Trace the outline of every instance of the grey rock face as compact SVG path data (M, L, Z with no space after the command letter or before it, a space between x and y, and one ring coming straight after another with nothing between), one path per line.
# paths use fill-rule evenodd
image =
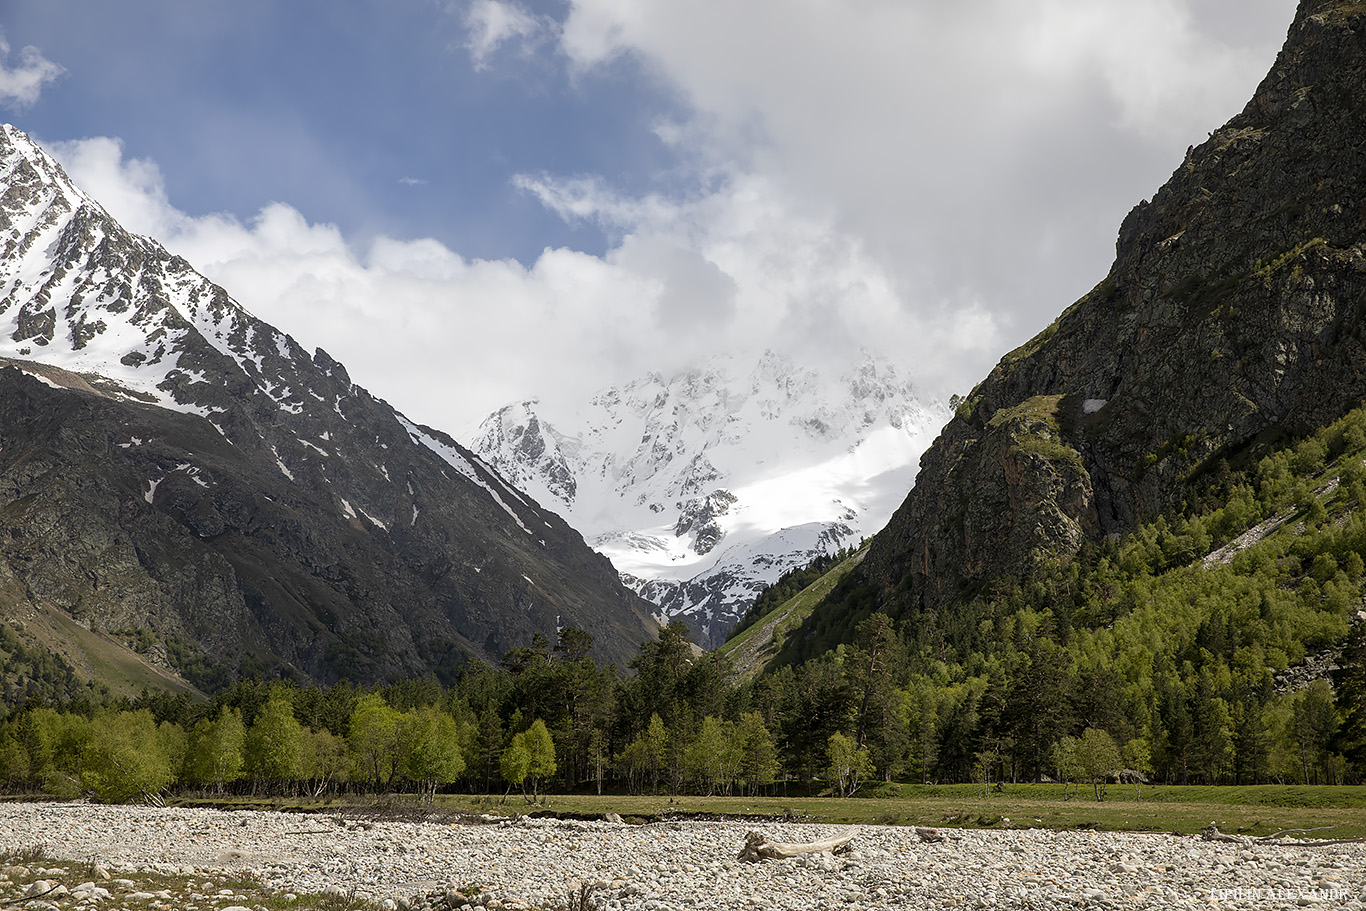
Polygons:
M600 657L624 663L657 627L646 604L621 586L609 562L587 548L580 536L439 431L414 423L352 381L343 366L320 349L310 356L295 340L245 312L228 294L151 240L127 233L20 132L4 126L0 140L0 352L12 366L0 371L0 558L34 601L47 601L100 628L146 628L211 662L234 666L244 658L290 664L310 677L366 680L455 669L468 657L488 658L567 624L595 635Z
M859 570L901 611L950 604L994 576L1019 573L1037 559L1073 553L1084 541L1124 532L1180 502L1189 479L1282 436L1325 424L1366 399L1366 213L1359 191L1366 177L1366 11L1360 4L1303 1L1277 62L1244 110L1188 155L1154 199L1137 205L1120 226L1115 263L1107 277L1034 340L1007 355L966 399L925 458L915 487Z
M738 500L735 495L724 489L717 489L706 495L693 498L686 503L681 510L674 530L676 536L692 535L692 551L700 554L707 554L719 543L724 533L717 520Z

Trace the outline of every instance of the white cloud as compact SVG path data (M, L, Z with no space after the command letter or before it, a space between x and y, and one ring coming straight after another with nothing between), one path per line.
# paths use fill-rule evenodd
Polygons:
M891 353L923 375L943 371L946 359L994 348L999 342L991 317L982 312L945 312L911 326L895 318L900 305L890 282L859 246L817 217L788 210L763 181L753 178L691 203L629 205L607 193L595 199L589 186L540 188L584 217L618 219L632 227L602 258L566 249L547 249L527 268L511 260L469 260L433 239L401 240L382 236L358 250L332 225L310 223L298 210L279 202L265 207L247 224L225 215L191 218L168 203L160 171L148 160L124 160L119 142L101 138L59 145L55 150L72 178L130 229L155 236L225 288L247 308L310 347L321 346L348 365L353 378L420 420L464 435L484 416L507 402L530 396L574 398L652 370L678 370L696 358L732 348L750 355L770 346L810 359L851 357L859 346Z
M1012 0L951 4L928 0L890 0L792 5L781 0L689 0L574 0L561 32L560 48L577 71L609 67L624 56L643 62L680 92L692 116L656 125L655 133L686 159L729 176L728 185L761 184L771 204L786 212L811 213L829 231L820 250L844 250L844 262L857 262L893 322L917 323L923 337L962 339L982 334L960 328L984 319L1008 344L1021 342L1102 277L1112 259L1114 234L1126 210L1156 189L1180 162L1183 152L1239 110L1271 62L1295 7L1294 0L1216 0L1046 0L1025 4ZM600 180L554 181L541 177L526 186L565 217L583 217L587 199L601 199L601 218L629 232L634 204L659 209L668 201L616 199ZM950 384L964 389L986 372L992 357L958 357ZM853 276L844 272L838 287L852 287ZM1222 25L1236 12L1236 30Z
M161 238L175 235L186 228L190 220L171 205L166 194L163 177L156 163L148 159L124 159L121 139L97 137L85 140L47 144L47 149L58 159L77 186L89 193L128 230L138 234Z
M541 203L567 221L592 221L611 231L618 233L641 224L665 224L677 221L683 213L683 205L658 195L635 198L616 193L599 177L582 177L559 179L547 174L536 176L520 174L512 178L513 185L535 196Z
M37 101L44 86L53 81L65 72L63 67L45 58L37 48L30 46L23 47L19 55L20 63L12 67L6 64L10 53L10 46L0 33L0 104L21 108L31 106Z
M1104 83L1116 109L1118 126L1126 132L1169 149L1198 140L1237 111L1248 98L1250 88L1267 70L1267 45L1235 46L1200 30L1195 5L1188 0L1155 0L1140 4L1093 0L1049 0L1038 5L1033 20L1026 24L1024 62L1029 69L1057 85L1091 72Z
M544 23L528 13L518 5L504 0L474 0L466 11L464 21L467 32L465 46L476 69L486 69L492 57L502 45L514 41L531 41L545 30Z
M361 246L285 204L269 205L247 222L224 216L190 217L171 206L154 163L124 159L118 142L99 138L61 147L72 175L132 229L157 236L274 325L344 360L358 381L419 419L461 433L489 411L519 397L578 396L649 370L667 371L724 348L778 348L799 358L840 360L862 347L894 357L920 383L939 393L965 392L1007 348L1026 339L1105 274L1120 217L1178 166L1185 148L1239 109L1269 64L1293 10L1293 0L1237 0L1239 32L1223 33L1210 8L1233 0L1038 0L983 0L970 4L899 0L804 4L799 15L781 0L574 0L563 25L537 18L510 3L479 0L467 7L468 48L478 67L509 42L541 47L554 38L562 59L580 74L628 56L643 62L686 101L686 110L650 126L695 179L688 193L625 193L606 175L521 174L512 181L562 219L599 225L610 240L603 256L546 248L533 263L469 259L433 240L380 237Z

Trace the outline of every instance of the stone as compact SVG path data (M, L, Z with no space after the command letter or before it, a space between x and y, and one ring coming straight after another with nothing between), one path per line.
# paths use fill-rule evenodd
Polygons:
M528 820L501 827L376 822L368 832L336 832L325 839L296 837L297 816L253 813L249 830L233 829L232 843L268 864L249 871L267 893L353 895L377 906L387 898L399 906L414 884L425 892L411 904L429 911L458 911L466 907L520 909L562 906L569 882L603 882L594 898L600 911L698 907L779 911L842 906L854 894L853 907L940 907L948 894L961 896L958 908L998 907L1021 895L1020 907L1124 906L1137 900L1158 910L1204 900L1212 887L1269 888L1281 883L1290 895L1317 885L1354 898L1366 892L1366 845L1344 845L1330 872L1323 856L1289 857L1274 871L1242 862L1227 883L1211 883L1207 873L1228 849L1189 838L1119 833L953 830L950 842L925 846L906 828L861 825L857 835L863 859L859 867L822 871L819 856L809 869L795 860L727 865L726 856L745 835L743 823L686 823L675 826L617 827L601 823ZM217 817L214 811L59 805L59 811L34 810L21 836L0 839L0 850L34 842L59 844L76 859L92 856L98 844L117 843L129 858L157 856L176 866L226 850L228 833L204 825ZM120 896L129 909L159 903L165 908L254 907L256 899L224 889L216 902L172 893L168 900L144 890L142 902ZM773 823L772 836L796 844L831 837L840 827ZM375 853L376 838L383 844L428 842L430 855ZM662 864L670 870L658 886L626 872L632 867L653 869ZM546 851L541 839L554 832L559 844L577 844L576 852ZM1144 876L1114 873L1114 865L1140 862ZM466 883L473 894L472 870L479 876L478 903L467 902ZM213 881L197 885L207 895L219 890ZM0 822L17 806L0 804Z
M33 881L25 890L23 895L27 898L31 898L43 895L51 892L54 887L52 883L47 880L40 879Z

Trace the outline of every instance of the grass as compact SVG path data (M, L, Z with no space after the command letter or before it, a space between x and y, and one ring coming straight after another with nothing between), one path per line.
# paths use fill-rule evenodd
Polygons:
M730 657L741 680L752 680L779 654L787 635L798 628L845 575L863 560L867 553L869 544L832 568L810 585L776 608L758 622L721 646L717 651Z
M109 636L86 628L61 611L50 606L43 606L26 624L20 637L59 654L71 664L82 679L98 681L105 684L115 696L135 697L144 690L194 693L193 688L167 671L157 668L124 644Z
M1144 786L1138 800L1131 785L1109 786L1105 801L1096 802L1088 785L1066 801L1058 784L1005 784L1000 792L983 798L980 785L923 785L881 784L868 795L842 799L822 797L678 797L638 795L552 795L535 808L514 797L507 804L488 803L470 795L443 795L437 804L442 810L461 812L507 814L545 810L569 816L594 816L614 812L629 820L648 820L674 815L786 818L838 824L882 824L960 827L1000 827L1197 833L1214 823L1222 832L1265 836L1281 829L1334 826L1320 837L1366 837L1366 787L1266 785L1256 786Z
M0 903L19 905L31 884L39 880L71 890L83 883L91 883L111 893L104 903L116 901L155 908L195 906L212 906L224 901L267 911L372 911L380 906L351 893L336 891L325 894L298 894L274 892L256 881L225 873L203 873L196 875L167 875L148 872L110 871L92 860L80 861L59 858L44 846L36 845L0 852ZM74 896L48 893L40 897L63 908L77 905ZM131 898L138 893L148 894L153 898ZM91 900L85 900L79 907L93 907Z
M988 423L988 427L997 427L1007 422L1018 421L1026 423L1042 423L1053 433L1059 432L1058 409L1064 396L1060 395L1038 395L1025 400L1014 406L999 409Z
M1069 461L1081 468L1081 457L1077 451L1063 441L1061 418L1059 412L1065 397L1061 395L1035 396L1015 406L998 410L988 422L988 427L999 428L1007 424L1016 424L1013 434L1016 445L1022 450L1051 461Z

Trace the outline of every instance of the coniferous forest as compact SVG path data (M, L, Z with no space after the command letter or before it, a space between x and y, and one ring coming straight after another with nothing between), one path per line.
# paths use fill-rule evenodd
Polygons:
M933 614L863 612L852 630L819 629L782 650L780 661L756 676L738 674L726 650L701 653L682 624L670 625L623 670L594 660L591 636L573 627L509 651L497 668L472 662L450 681L407 679L372 688L303 685L288 675L246 674L202 698L153 692L129 701L80 683L60 659L23 648L8 631L3 638L6 715L0 727L0 784L10 789L123 801L171 791L273 795L457 791L534 799L547 791L718 794L814 793L855 794L868 782L1074 782L1092 785L1122 769L1156 782L1354 784L1366 777L1366 562L1366 411L1357 410L1331 426L1242 465L1220 462L1191 484L1198 497L1130 534L965 596L957 611ZM756 605L748 626L834 561L788 577ZM870 605L875 596L842 583L830 597Z

